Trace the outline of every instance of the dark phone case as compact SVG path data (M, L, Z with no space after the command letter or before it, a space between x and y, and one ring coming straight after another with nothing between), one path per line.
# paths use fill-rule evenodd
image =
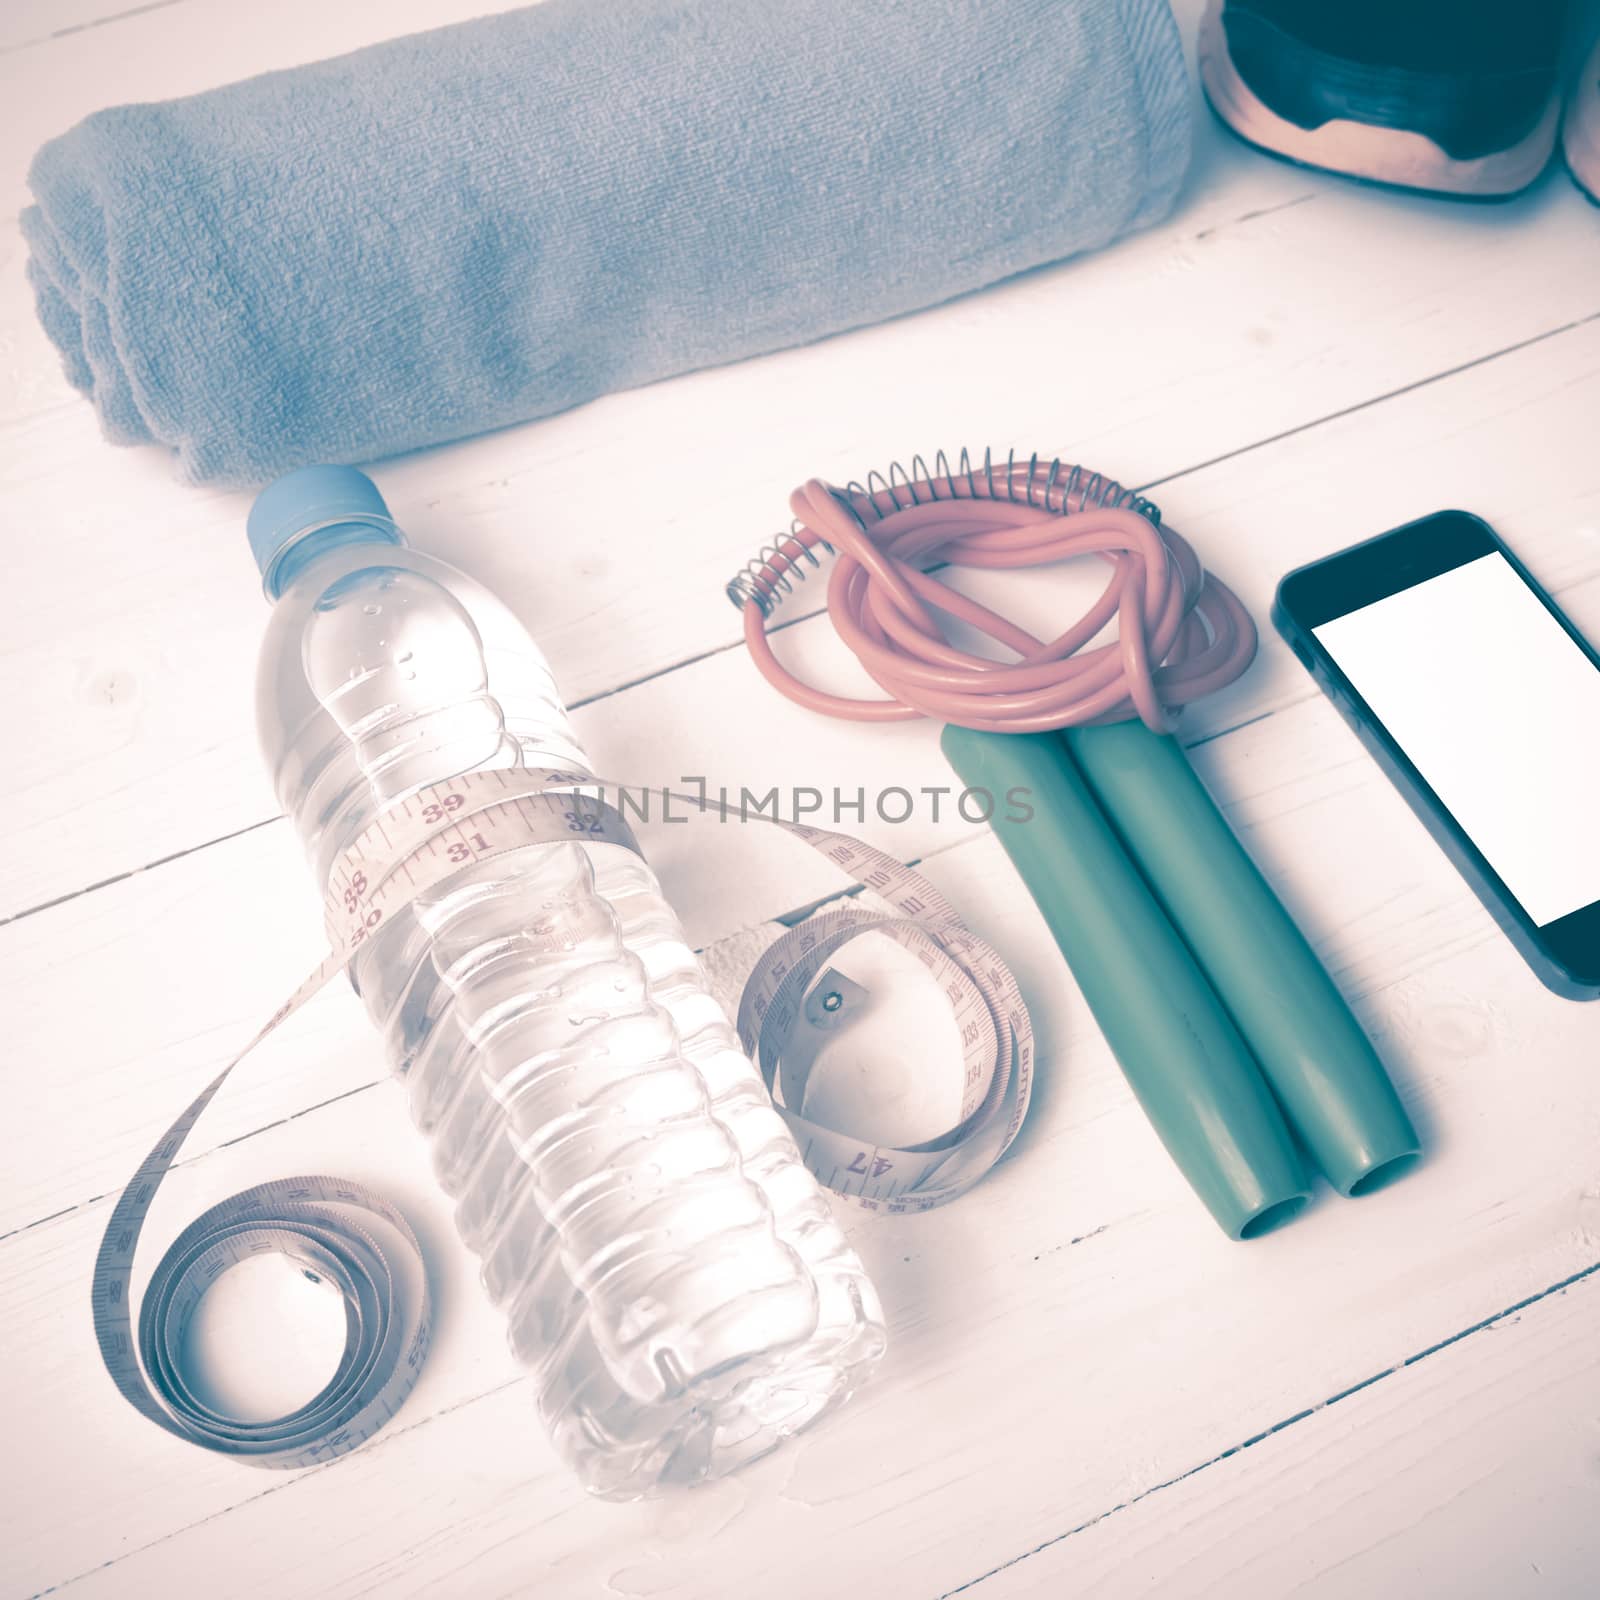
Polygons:
M1271 611L1274 625L1473 890L1499 926L1546 987L1566 998L1587 1000L1600 998L1600 972L1575 973L1550 949L1538 925L1531 920L1513 894L1312 633L1291 610L1285 592L1312 573L1356 551L1370 551L1387 540L1398 543L1415 530L1447 516L1470 524L1484 536L1490 549L1503 555L1598 672L1600 657L1487 522L1466 512L1439 512L1292 571L1280 581Z

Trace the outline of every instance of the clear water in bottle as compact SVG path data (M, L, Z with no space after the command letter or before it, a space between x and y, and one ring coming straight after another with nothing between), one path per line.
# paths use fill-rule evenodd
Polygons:
M723 1474L762 1454L844 1398L883 1351L885 1334L876 1294L733 1032L648 864L617 844L556 843L466 865L362 945L351 978L387 1046L490 1297L506 1312L512 1349L532 1373L542 1414L560 1452L592 1491L623 1498ZM331 865L384 805L465 771L518 767L589 771L543 658L508 608L462 573L405 546L374 485L354 469L318 467L292 474L264 491L250 515L250 537L274 608L263 645L257 701L261 739L280 802L296 824L323 888Z

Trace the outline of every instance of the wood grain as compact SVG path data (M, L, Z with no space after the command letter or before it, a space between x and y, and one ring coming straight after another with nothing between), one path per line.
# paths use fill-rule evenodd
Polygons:
M20 1124L45 1134L66 1107L90 1120L77 1142L92 1167L32 1139L0 1179L0 1230L16 1228L111 1187L163 1125L181 1091L301 975L317 945L315 900L285 823L275 822L0 928L0 947L18 980L12 1028L24 1056L50 1054L63 1014L85 1018L69 1064L22 1087ZM1451 484L1478 483L1468 503L1497 506L1496 520L1581 622L1600 630L1600 538L1572 533L1600 522L1600 487L1562 465L1582 460L1584 430L1600 396L1600 324L1590 324L1536 349L1523 350L1192 475L1184 521L1204 549L1233 552L1224 571L1262 617L1277 573L1336 542L1348 522L1345 461L1364 460L1363 494L1395 523L1451 498ZM695 773L764 791L817 784L870 794L891 783L922 790L952 782L927 726L873 730L786 713L738 651L726 651L589 704L577 721L601 771L654 784ZM1266 810L1280 793L1373 794L1385 823L1328 814L1343 843L1341 871L1323 877L1314 844L1305 859L1267 835L1257 845L1309 928L1325 939L1435 865L1422 833L1272 634L1255 669L1235 689L1197 709L1190 732L1216 790L1237 806ZM785 915L842 887L831 866L765 830L656 824L643 835L697 944ZM921 859L977 832L945 802L936 821L925 798L909 823L885 824L867 808L862 835L906 860ZM784 631L784 649L820 671L840 671L838 643L820 618ZM355 1017L339 1037L365 1082L378 1076L378 1049ZM1399 952L1379 947L1351 967L1353 980L1391 971ZM247 1131L256 1091L242 1087L238 1131ZM321 1097L322 1070L309 1076L298 1107ZM1407 846L1400 858L1381 848L1397 829ZM1051 585L1039 583L1026 603L1049 606ZM1523 972L1506 949L1508 979Z
M1600 1527L1592 1514L1600 1473L1595 1410L1600 1364L1600 1268L1469 1330L1234 1452L955 1592L992 1600L1064 1594L1294 1595L1309 1600L1401 1593L1487 1600L1522 1594L1572 1600L1592 1595L1600 1565Z

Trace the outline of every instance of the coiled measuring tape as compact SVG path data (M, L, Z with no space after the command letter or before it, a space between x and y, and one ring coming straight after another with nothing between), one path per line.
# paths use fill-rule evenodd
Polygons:
M127 1401L157 1426L192 1443L266 1467L295 1468L326 1461L357 1447L394 1414L415 1383L430 1340L431 1310L418 1240L398 1210L364 1186L326 1175L283 1179L248 1189L210 1208L182 1232L157 1265L133 1325L131 1290L133 1257L157 1191L201 1114L239 1063L335 976L376 929L465 866L525 848L582 840L640 849L624 817L601 796L622 786L585 774L511 769L470 773L424 789L382 813L338 860L330 873L324 920L331 948L314 970L168 1129L137 1170L114 1207L97 1255L92 1285L94 1331L105 1366ZM801 839L890 905L893 915L847 905L811 918L782 935L759 959L745 986L735 1025L815 1177L830 1190L865 1208L907 1213L943 1204L976 1183L1004 1153L1021 1125L1032 1089L1033 1039L1027 1011L1012 975L995 952L971 933L933 885L891 856L849 836L757 813L753 817ZM871 931L890 938L921 960L952 1006L961 1039L963 1073L960 1121L940 1138L901 1148L862 1141L800 1115L811 1058L786 1061L784 1051L800 1021L855 987L826 967L841 947ZM286 1417L253 1423L217 1412L199 1399L184 1374L183 1346L190 1322L208 1287L232 1265L266 1252L278 1252L342 1296L346 1311L346 1343L334 1376L315 1398ZM727 817L733 810L710 796L662 795ZM559 945L561 929L533 928Z

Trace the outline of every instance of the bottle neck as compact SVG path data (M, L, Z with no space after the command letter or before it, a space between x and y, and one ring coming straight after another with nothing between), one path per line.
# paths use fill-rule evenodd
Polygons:
M275 601L310 564L333 551L359 544L402 546L406 543L397 527L368 522L345 521L306 530L277 554L267 575L265 585L269 598Z

